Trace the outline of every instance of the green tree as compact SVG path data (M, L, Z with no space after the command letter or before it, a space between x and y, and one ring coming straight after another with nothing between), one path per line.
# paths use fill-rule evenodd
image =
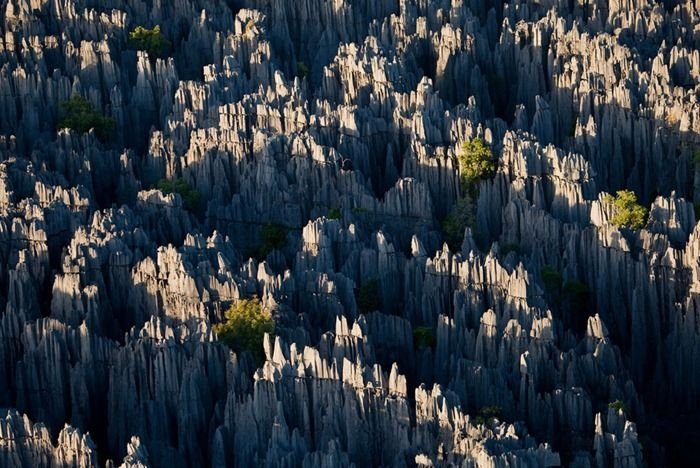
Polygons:
M540 273L545 289L547 293L553 296L558 296L561 291L562 287L563 279L562 275L556 268L549 266L545 266L541 268Z
M310 73L310 69L309 68L304 62L300 61L298 62L297 63L297 76L302 79L308 77Z
M382 309L382 302L380 294L379 283L376 279L368 279L363 282L356 292L356 302L360 312L365 313L371 312Z
M608 407L616 411L622 411L626 413L627 413L626 405L625 405L623 401L618 399L610 403L609 403Z
M474 423L477 425L482 425L487 424L492 425L496 420L501 418L502 407L493 405L495 406L490 406L482 407L477 415L474 419Z
M261 231L261 242L256 253L256 258L261 261L262 261L274 250L282 249L286 243L287 231L281 224L275 223L269 223L264 225Z
M84 97L80 95L75 94L68 100L61 103L58 124L58 128L68 128L80 133L85 133L94 128L95 134L100 141L105 142L111 138L115 123L113 119L105 116L95 110L91 102Z
M504 243L499 246L499 253L502 258L505 258L510 252L514 252L517 254L521 253L520 252L520 247L518 244L514 243Z
M420 326L413 329L413 340L415 348L419 349L428 348L434 348L436 344L436 339L434 331L432 327Z
M462 144L461 148L457 155L459 164L461 188L463 192L467 192L474 183L478 180L490 177L494 175L496 170L496 162L493 153L487 144L481 138L474 138Z
M616 192L616 197L606 193L604 201L613 205L613 215L611 220L612 224L619 228L627 228L635 230L641 229L646 225L648 210L644 207L637 203L637 198L635 193L630 190L621 190Z
M341 218L341 210L338 208L330 208L326 217L329 219L336 219L336 220Z
M264 308L257 296L249 299L242 299L235 301L225 313L225 321L214 325L214 330L219 340L237 353L245 351L250 352L258 364L264 362L264 355L262 341L265 333L272 334L275 329L275 323L269 311Z
M178 193L182 198L185 209L194 213L198 213L201 208L201 194L195 189L190 186L184 179L178 178L179 179L170 180L164 179L159 182L157 186L158 190L165 194Z
M474 225L474 218L473 207L469 194L465 193L464 197L459 198L448 215L446 216L441 225L444 237L450 248L455 251L460 249L466 227Z
M129 39L131 46L137 50L146 51L151 58L160 57L164 57L170 50L171 44L161 31L160 25L156 25L153 29L148 29L138 25L129 35Z

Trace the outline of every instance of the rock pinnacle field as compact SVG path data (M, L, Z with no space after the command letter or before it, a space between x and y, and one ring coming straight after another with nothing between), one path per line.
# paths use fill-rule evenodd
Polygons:
M697 466L700 417L700 0L55 0L0 0L0 468L333 468L337 467L442 468L672 468Z

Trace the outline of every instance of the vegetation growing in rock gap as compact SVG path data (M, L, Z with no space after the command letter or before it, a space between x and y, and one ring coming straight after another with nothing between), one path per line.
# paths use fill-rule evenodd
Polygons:
M274 250L280 250L285 246L287 237L287 231L285 227L278 223L267 223L262 228L260 236L260 243L253 255L260 261L264 261L267 256Z
M625 405L623 401L618 399L610 403L609 403L608 407L612 409L619 412L620 411L627 413L626 405Z
M461 189L465 193L472 190L473 184L479 180L493 176L496 171L496 161L490 147L480 138L474 138L470 140L462 143L460 150L457 155L459 164Z
M608 194L605 195L604 200L605 202L613 205L613 215L611 221L613 225L619 228L626 228L636 230L643 228L646 225L648 210L637 202L637 196L632 190L621 190L616 192L615 196Z
M413 329L413 337L414 347L417 349L434 348L436 345L436 338L434 329L431 327L424 326L420 326Z
M520 247L518 244L514 243L504 243L499 246L499 253L502 258L506 256L511 252L515 252L517 254L521 253L520 252Z
M141 26L137 26L133 31L129 33L129 42L132 47L137 50L146 51L150 58L164 58L169 52L172 45L162 32L160 26L157 25L150 29L145 28Z
M335 207L336 208L330 208L327 215L326 216L327 219L336 219L336 220L341 218L341 211L339 208Z
M545 290L549 294L553 296L558 296L561 291L563 280L562 274L555 268L550 266L545 266L540 269L540 273Z
M68 100L61 103L58 125L58 128L68 128L80 133L85 133L94 128L95 134L100 141L105 142L111 138L115 125L114 119L105 116L95 110L91 102L81 95L75 94Z
M590 288L583 282L576 280L572 280L564 282L562 273L555 268L550 266L545 266L541 268L540 273L545 290L553 310L560 316L566 328L570 329L579 334L585 331L588 317L593 315L593 296Z
M475 138L462 143L457 155L461 196L441 223L442 233L451 250L456 251L460 249L466 227L474 225L474 201L478 195L478 181L493 176L496 170L496 163L493 153L486 143L481 138Z
M361 313L367 313L383 309L382 308L382 301L380 292L378 279L373 278L365 280L361 283L360 287L356 289L356 303Z
M502 407L493 405L495 406L490 406L482 407L479 411L478 415L474 419L474 424L479 425L491 425L495 423L495 421L501 418Z
M219 340L237 353L248 351L259 365L264 361L264 355L262 341L265 333L272 334L275 329L275 324L270 312L263 307L261 301L256 297L248 299L242 299L235 301L225 313L225 321L213 326Z
M179 178L174 180L162 179L157 185L158 190L167 195L173 193L177 193L182 197L184 208L193 213L199 213L202 204L201 195L198 191L190 186L184 179Z
M456 251L460 250L466 227L474 225L474 219L473 204L470 196L466 193L463 197L459 198L448 215L446 216L441 225L444 237L451 250Z
M297 63L297 76L302 79L307 78L310 74L310 69L304 62L300 61L298 62Z

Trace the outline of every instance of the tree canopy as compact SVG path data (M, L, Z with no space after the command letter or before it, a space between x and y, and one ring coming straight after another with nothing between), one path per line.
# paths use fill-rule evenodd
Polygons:
M163 57L170 51L171 45L170 41L163 34L159 25L157 25L151 29L148 29L138 25L129 35L129 40L132 47L138 50L146 51L151 58L159 57Z
M158 183L157 188L164 194L178 193L182 198L185 209L194 213L198 213L201 208L201 194L195 189L190 186L184 179L179 178L173 180L163 179Z
M459 164L461 186L464 193L475 181L493 176L496 170L496 162L493 153L487 144L481 138L475 138L463 143L457 156Z
M115 123L113 119L105 116L95 110L91 102L81 95L75 94L68 100L61 103L58 124L58 128L68 128L80 133L85 133L92 129L99 140L105 142L111 138Z
M606 193L604 200L613 205L613 215L611 220L612 224L619 228L627 228L635 230L641 229L646 225L648 210L637 202L636 194L630 190L621 190L616 192L616 197Z
M213 326L219 340L237 353L247 351L251 353L257 363L261 363L264 359L263 347L262 342L265 333L270 334L274 332L275 324L270 312L265 309L257 297L247 299L236 300L225 313L225 321Z

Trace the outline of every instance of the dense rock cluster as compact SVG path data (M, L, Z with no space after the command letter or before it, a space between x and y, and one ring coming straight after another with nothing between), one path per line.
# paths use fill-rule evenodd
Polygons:
M509 3L477 0L2 0L0 51L0 391L0 467L140 467L255 466L320 468L341 466L596 467L689 466L700 414L700 233L695 214L700 202L700 4L693 0L513 0ZM256 295L274 316L275 336L265 335L263 364L223 346L214 330L231 301ZM473 220L458 246L448 247L441 223L462 197L457 155L464 140L483 138L497 158L497 173L474 186L469 201ZM110 141L58 127L63 102L78 93L116 124ZM607 193L630 188L650 213L643 230L616 227ZM137 26L160 26L173 48L158 58L135 48L128 35ZM284 228L284 246L260 250L262 231L273 223ZM368 281L376 282L378 310L365 310L356 292ZM183 180L199 198L159 190L161 179ZM429 329L433 342L422 344L415 333Z

